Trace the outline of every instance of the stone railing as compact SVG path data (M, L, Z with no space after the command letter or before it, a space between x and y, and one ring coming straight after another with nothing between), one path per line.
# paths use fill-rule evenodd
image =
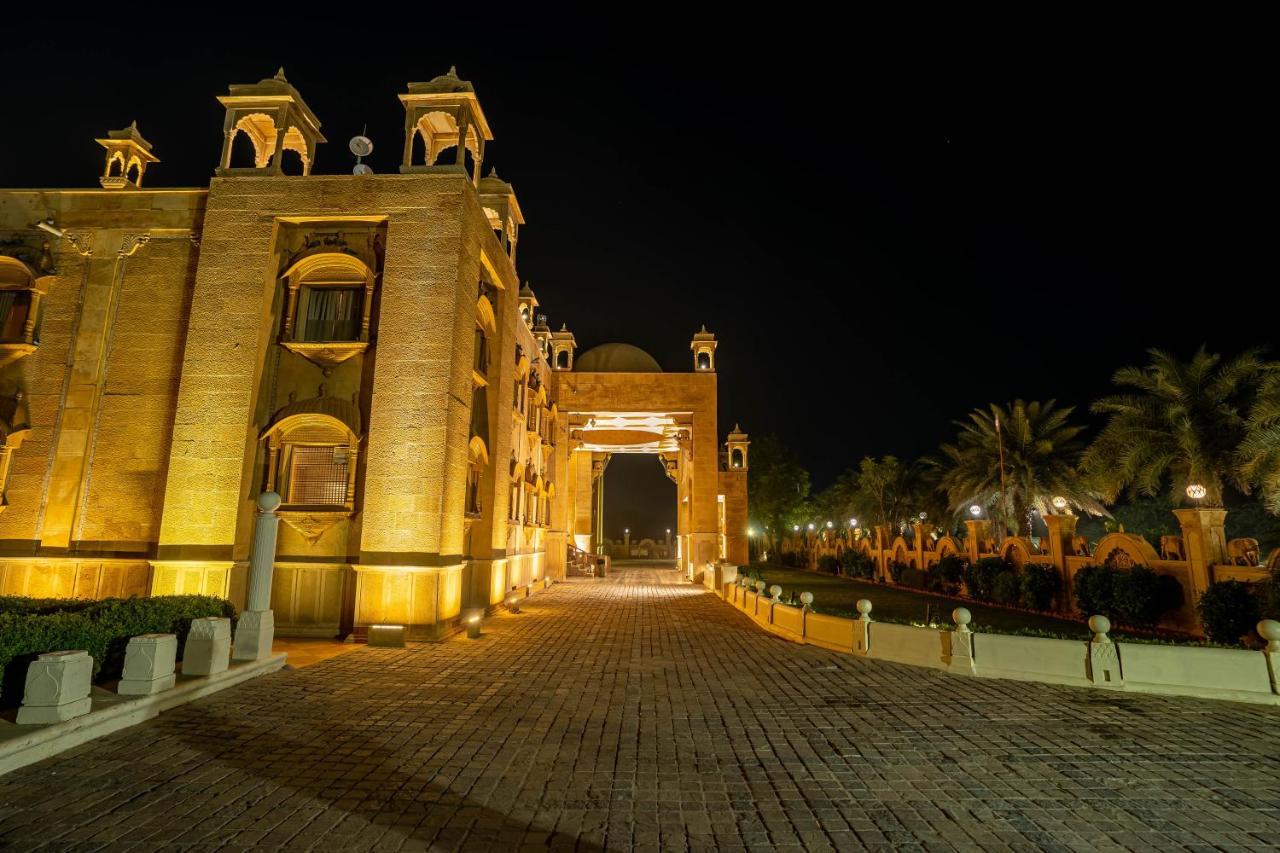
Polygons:
M1265 620L1257 626L1268 647L1259 651L1113 641L1108 635L1111 625L1104 616L1089 619L1090 640L1068 640L986 633L974 625L966 607L953 610L954 629L875 622L871 600L857 601L857 620L812 612L812 594L800 593L800 607L782 603L782 588L744 578L727 581L715 591L721 598L751 618L759 627L790 640L874 659L923 666L967 676L1024 680L1107 689L1201 697L1280 705L1280 622Z
M988 519L967 519L965 537L933 536L931 526L916 521L905 534L882 525L869 528L819 528L799 531L783 539L780 550L800 555L810 569L816 568L820 559L827 556L839 559L856 550L873 563L875 579L892 584L891 565L897 563L924 571L950 554L972 562L988 557L999 557L1018 569L1029 563L1051 565L1060 572L1064 593L1057 597L1057 610L1068 612L1076 609L1072 583L1077 572L1088 565L1113 566L1122 570L1139 564L1176 579L1184 590L1182 607L1167 614L1160 626L1170 629L1199 632L1195 603L1211 583L1223 580L1261 581L1272 569L1280 569L1280 549L1276 549L1262 562L1254 539L1228 540L1225 533L1226 510L1192 508L1173 511L1183 534L1163 537L1159 551L1142 536L1118 530L1091 544L1076 533L1077 515L1044 515L1047 534L1037 540L1014 535L998 540Z

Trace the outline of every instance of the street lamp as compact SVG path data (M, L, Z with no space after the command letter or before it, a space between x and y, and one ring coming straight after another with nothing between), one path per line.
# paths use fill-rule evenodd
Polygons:
M813 523L809 523L806 528L810 531L812 531L815 529L815 525Z
M972 504L969 509L970 514L975 518L981 517L982 512L982 508L976 504Z
M1189 498L1195 501L1201 501L1207 494L1207 490L1205 486L1194 482L1186 487L1186 493Z
M1052 504L1057 510L1061 511L1066 509L1068 505L1068 502L1066 498L1062 496L1055 496L1052 500Z
M798 525L794 525L793 530L795 532L799 532L800 528L800 526Z
M833 528L833 522L829 520L829 521L826 522L826 526L829 530Z
M856 518L851 518L849 521L849 526L852 527L856 527L858 526L858 522Z

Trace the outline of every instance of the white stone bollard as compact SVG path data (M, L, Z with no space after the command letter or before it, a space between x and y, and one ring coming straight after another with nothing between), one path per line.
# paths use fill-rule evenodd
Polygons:
M274 616L270 606L270 596L273 577L279 518L276 512L281 503L280 495L269 491L259 495L257 502L259 512L255 519L249 570L247 605L238 622L235 637L234 658L238 661L253 661L267 659L271 654L274 637Z
M773 601L778 602L783 591L782 586L774 584L770 587L769 591Z
M230 621L228 617L205 617L192 620L190 632L185 643L182 669L183 675L198 675L205 676L219 673L228 669L231 640Z
M758 595L764 595L767 584L763 580L759 580L754 583L754 587Z
M969 626L972 620L971 612L966 607L957 607L952 612L952 618L957 628L950 632L949 645L949 658L948 663L951 671L958 672L962 671L971 674L976 674L973 645L975 636Z
M91 708L90 694L93 660L85 650L47 652L40 655L29 665L26 676L23 703L17 712L16 723L23 725L56 723L87 714Z
M856 608L860 615L854 626L855 653L865 655L869 653L872 603L867 599L861 599L856 602Z
M127 645L123 672L116 691L120 695L150 695L172 688L176 679L175 670L177 643L176 635L155 633L132 637Z
M801 593L799 597L803 608L807 610L811 609L814 598L811 592L806 591Z
M1093 637L1089 644L1089 671L1090 679L1095 686L1113 688L1124 688L1121 664L1117 647L1108 636L1111 626L1110 620L1101 614L1089 617L1088 626L1093 633Z
M1264 652L1267 660L1270 679L1273 693L1280 693L1280 621L1266 619L1259 622L1256 627L1257 632L1267 643Z

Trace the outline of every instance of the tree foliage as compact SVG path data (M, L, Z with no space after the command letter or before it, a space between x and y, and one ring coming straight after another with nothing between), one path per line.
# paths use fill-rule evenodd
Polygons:
M1084 448L1080 436L1084 428L1067 422L1074 408L1057 406L1053 399L1046 402L1016 400L1008 406L993 405L971 412L968 421L956 422L961 429L954 443L942 445L941 484L950 498L952 511L959 512L972 505L979 505L1010 528L1030 535L1029 510L1034 509L1044 514L1056 511L1052 506L1053 497L1064 497L1072 507L1098 516L1107 513L1094 492L1084 484L1075 466Z
M1247 493L1250 479L1239 466L1241 448L1248 432L1246 417L1258 380L1268 371L1255 349L1226 360L1202 347L1186 362L1165 351L1152 348L1148 365L1124 367L1113 375L1113 384L1132 390L1094 402L1093 411L1108 418L1107 424L1084 455L1082 464L1108 502L1122 496L1154 495L1167 487L1174 503L1183 503L1188 484L1204 485L1203 506L1222 507L1224 486L1230 484ZM1259 443L1248 456L1255 461L1249 471L1271 470L1265 462L1275 457L1274 435L1267 446L1265 425L1273 422L1265 409L1258 409Z

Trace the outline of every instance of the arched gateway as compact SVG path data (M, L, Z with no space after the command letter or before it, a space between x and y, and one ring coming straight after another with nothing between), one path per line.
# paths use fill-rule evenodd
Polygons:
M717 426L717 386L714 357L716 338L704 328L692 339L693 371L667 374L649 354L630 344L614 343L598 346L573 359L573 337L564 329L548 341L552 367L552 390L561 414L554 469L565 475L554 501L553 519L557 520L547 547L552 564L565 557L567 546L595 553L602 543L603 471L612 453L654 454L677 486L677 562L688 578L696 580L708 564L721 560L738 564L747 563L747 436L735 428L722 453Z

